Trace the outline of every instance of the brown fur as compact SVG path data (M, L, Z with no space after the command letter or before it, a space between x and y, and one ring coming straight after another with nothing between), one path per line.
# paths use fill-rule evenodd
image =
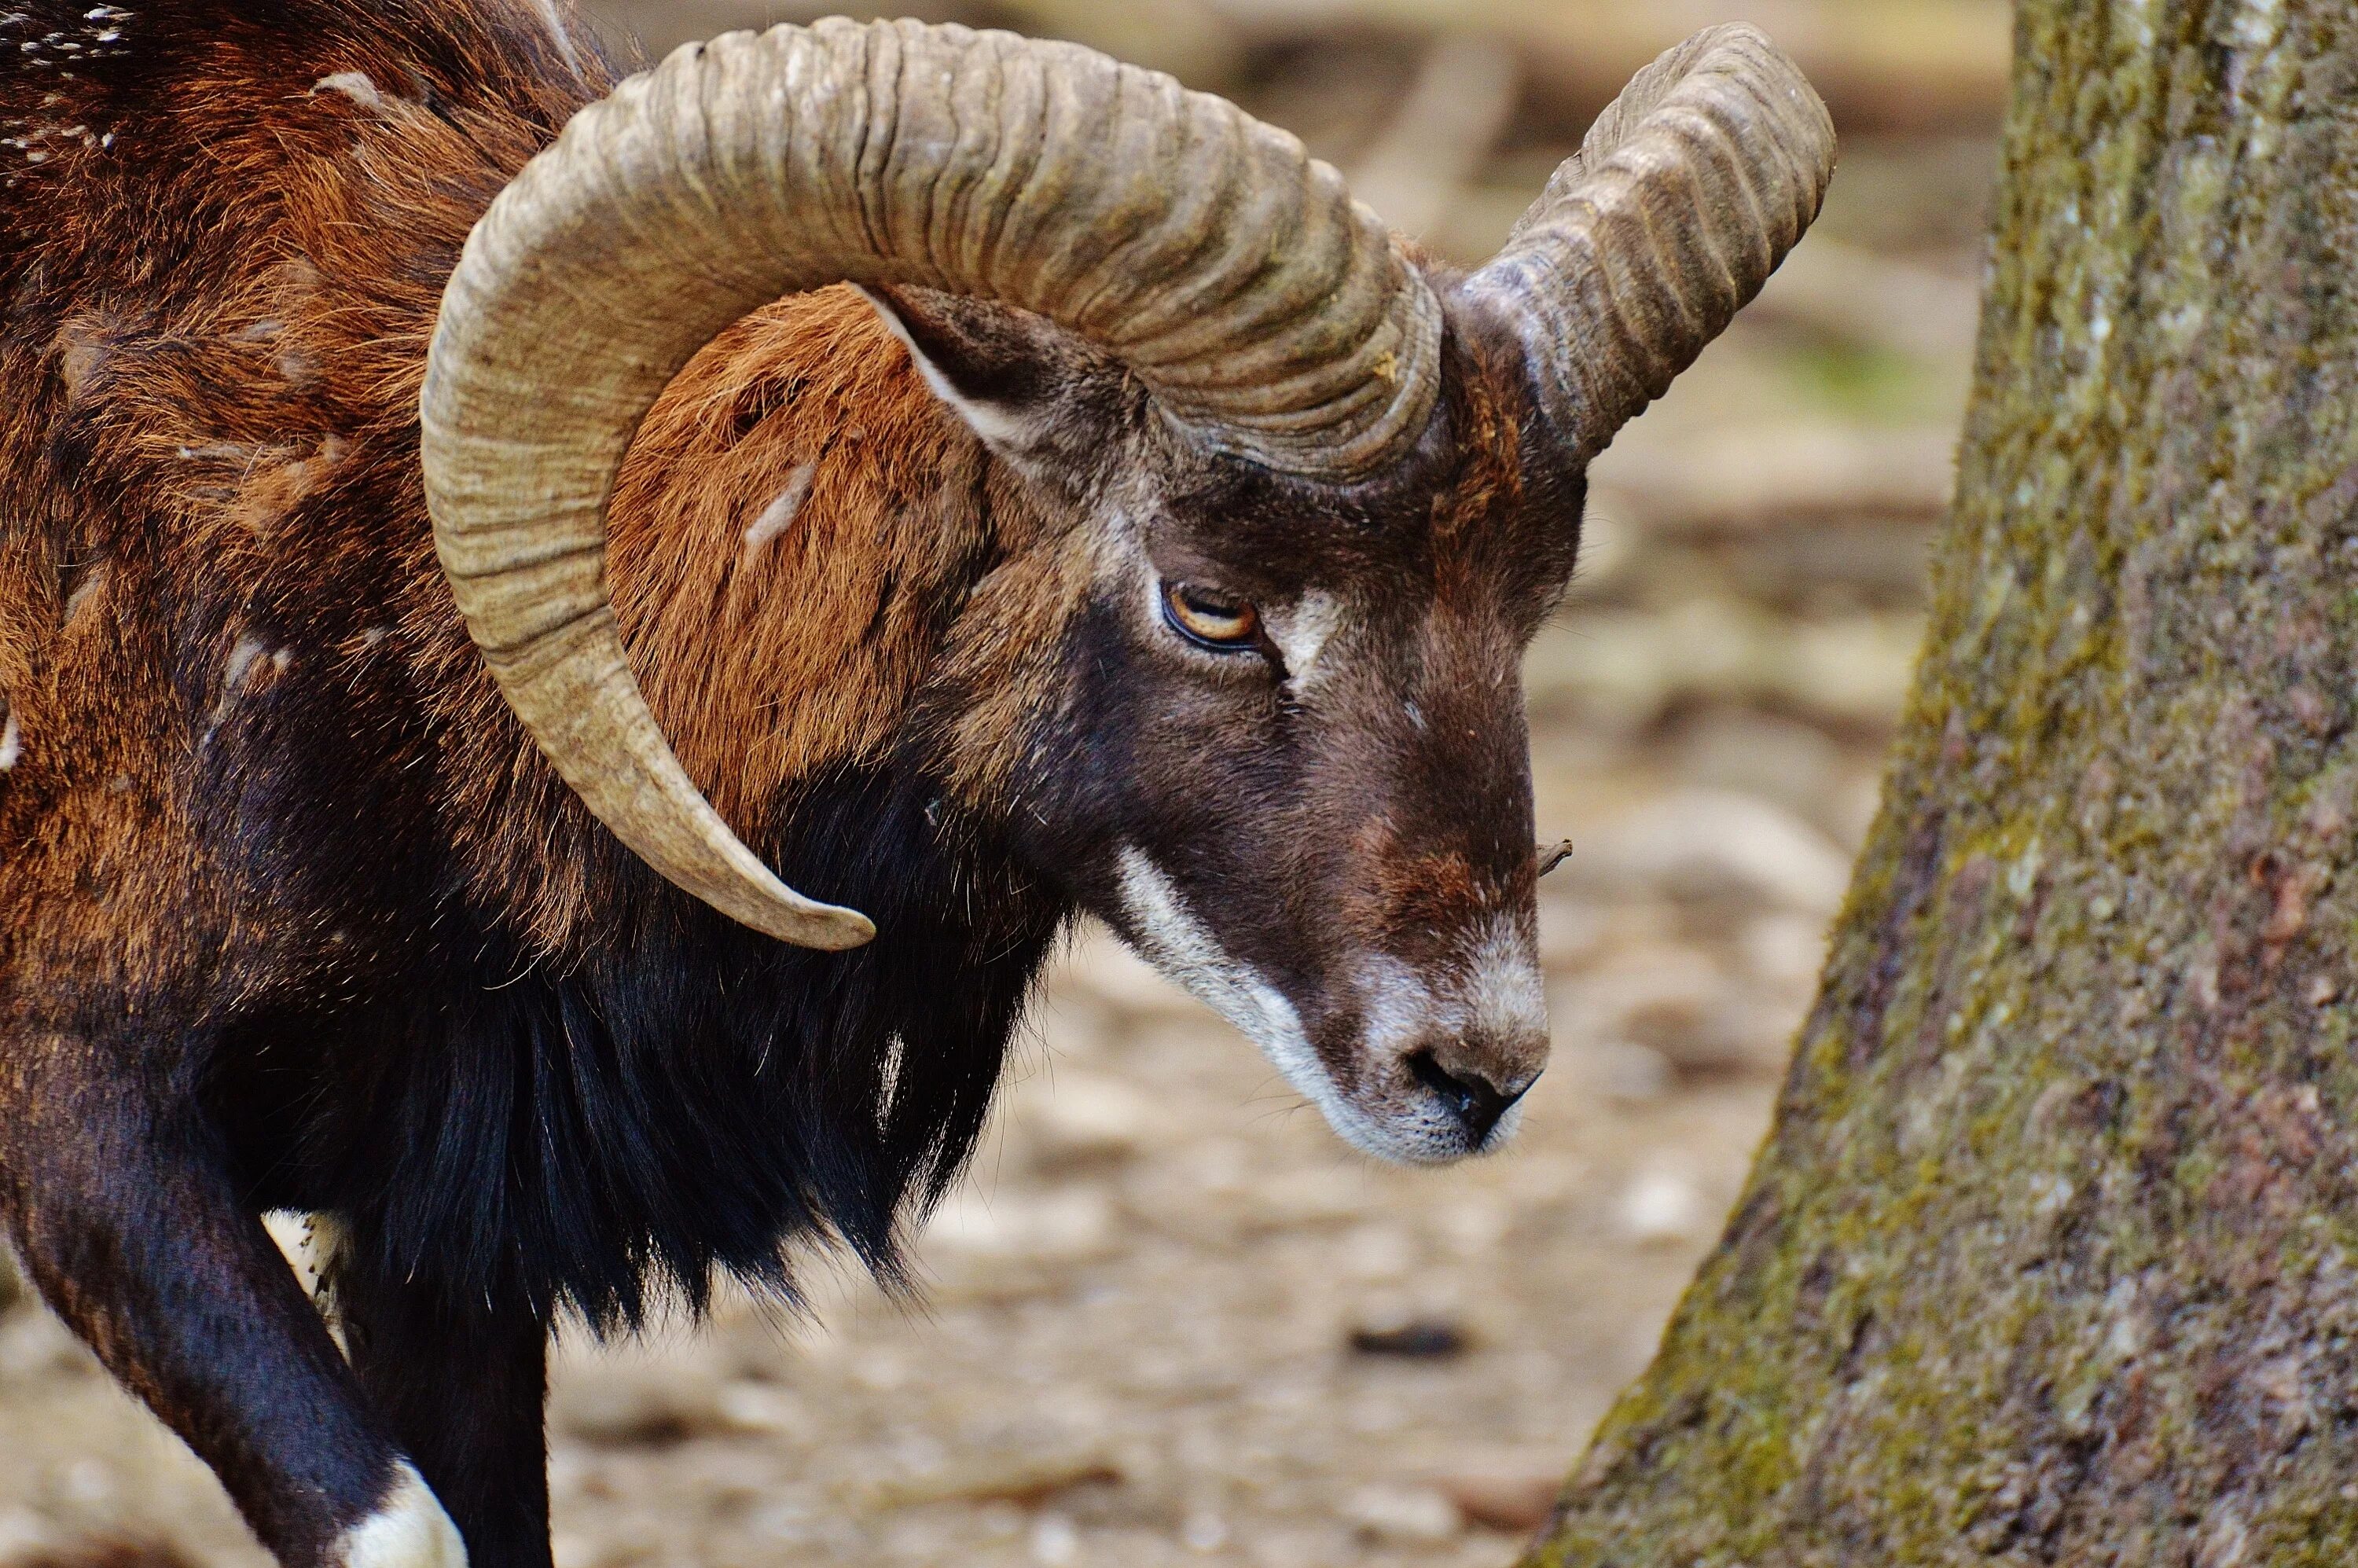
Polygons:
M629 454L618 489L611 554L618 610L651 702L684 762L725 816L756 833L795 781L848 762L876 762L949 629L946 611L989 567L1024 552L1045 524L992 468L982 449L907 370L907 356L860 296L842 287L773 307L725 333L667 389ZM974 760L961 780L979 803L1005 781L1008 742L1030 693L1011 675L1021 643L1049 643L1080 583L1038 583L1027 573L1017 592L983 589L960 619L955 656L971 664L966 683L999 693L989 722L966 729L952 748ZM755 548L747 535L799 470L808 470L809 489L790 526Z

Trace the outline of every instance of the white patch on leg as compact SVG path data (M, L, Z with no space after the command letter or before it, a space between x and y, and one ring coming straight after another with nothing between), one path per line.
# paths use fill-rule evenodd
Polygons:
M466 1568L467 1553L457 1529L416 1469L406 1461L396 1465L395 1484L378 1510L343 1532L331 1548L329 1559L340 1568Z
M1421 1141L1375 1121L1343 1097L1311 1045L1294 1008L1265 978L1225 952L1210 931L1189 912L1176 885L1137 848L1124 847L1118 857L1121 898L1138 944L1152 963L1253 1041L1295 1090L1315 1104L1338 1135L1364 1152L1389 1160L1430 1159Z
M336 1279L349 1238L340 1220L330 1214L276 1211L263 1217L265 1227L341 1349L350 1352L344 1337L344 1316L336 1291Z
M263 1225L308 1294L316 1295L330 1272L341 1238L341 1227L329 1216L279 1209L264 1215Z

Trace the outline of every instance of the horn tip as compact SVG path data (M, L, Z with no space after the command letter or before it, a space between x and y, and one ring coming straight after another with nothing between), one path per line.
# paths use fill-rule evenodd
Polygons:
M791 945L821 951L836 952L855 949L871 942L878 933L874 922L862 913L849 908L799 901L773 911L774 918L760 923L765 933Z

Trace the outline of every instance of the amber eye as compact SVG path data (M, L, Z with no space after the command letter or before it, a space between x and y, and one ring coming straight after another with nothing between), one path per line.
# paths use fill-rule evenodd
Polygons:
M1260 627L1257 610L1249 603L1207 589L1182 583L1165 583L1163 597L1165 618L1181 635L1203 647L1223 652L1249 650L1259 646Z

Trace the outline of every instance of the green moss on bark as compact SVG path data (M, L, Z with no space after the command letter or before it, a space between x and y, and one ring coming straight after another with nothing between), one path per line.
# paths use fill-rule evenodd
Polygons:
M1727 1234L1676 1314L1656 1364L1609 1415L1530 1567L1985 1563L2341 1564L2358 1561L2358 1073L2351 1050L2358 960L2358 0L2024 2L1985 319L1956 503L1935 557L1931 627L1885 795L1764 1152Z

